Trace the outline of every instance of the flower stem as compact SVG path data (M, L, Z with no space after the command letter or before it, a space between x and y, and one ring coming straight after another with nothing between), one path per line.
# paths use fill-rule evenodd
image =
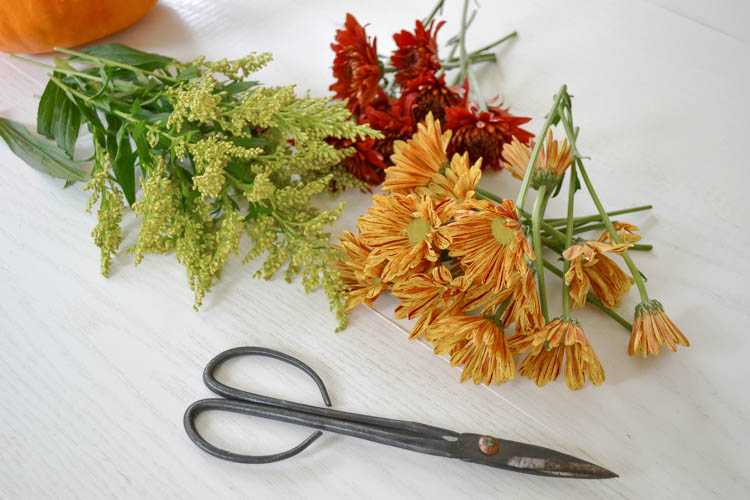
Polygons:
M564 250L571 246L574 232L574 201L576 192L577 182L576 166L575 164L570 167L570 180L567 207L567 225L566 229ZM571 304L570 303L570 288L567 280L563 277L562 290L562 317L565 319L570 319ZM563 260L563 276L566 275L570 267L570 262L566 259Z
M496 62L497 58L495 54L485 54L471 55L468 56L470 65L476 64L484 62ZM442 61L442 69L448 70L460 67L461 65L460 59L456 58L445 60Z
M577 151L576 141L577 135L574 131L572 121L572 116L569 106L562 119L567 136L574 152L575 162L586 187L612 240L616 244L621 243L620 239L589 177L581 159L580 155ZM643 304L649 301L648 295L643 277L640 271L626 250L621 255L626 264L637 287Z
M423 25L427 25L433 20L437 13L442 11L445 1L446 0L438 0L431 11L426 18L423 19L422 22Z
M619 236L607 214L584 167L580 158L576 158L576 162L581 173L581 176L593 201L601 215L604 224L613 242L617 244L620 243ZM640 294L641 300L644 303L649 301L648 295L643 277L640 271L626 250L624 250L621 255L629 269L631 275L635 282Z
M70 55L105 66L118 67L138 73L152 76L156 78L174 82L176 81L176 79L166 74L161 74L135 66L108 59L90 55L83 52L57 47L55 47L54 51Z
M526 198L533 172L535 163L545 139L546 133L550 126L559 119L559 107L565 95L567 95L566 85L563 85L556 96L552 107L547 115L546 119L537 137L519 192L516 202L516 210L523 211Z
M501 44L518 36L518 31L514 31L497 40L475 50L469 55L478 54L494 48Z
M653 208L653 205L644 205L622 209L607 212L608 216L613 216L649 210ZM601 222L601 215L597 214L593 214L591 215L575 217L574 220L576 225L592 222ZM544 221L554 225L567 225L567 218L549 218Z
M541 234L541 221L549 198L546 185L541 185L538 191L538 196L533 207L532 218L532 241L535 258L534 263L536 271L541 310L545 321L549 321L549 316L546 289L544 271Z

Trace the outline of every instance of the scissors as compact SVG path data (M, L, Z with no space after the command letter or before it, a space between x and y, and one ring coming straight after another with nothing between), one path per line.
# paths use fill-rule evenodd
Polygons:
M235 462L254 464L270 463L290 458L300 453L328 431L426 454L452 458L512 471L543 476L596 479L619 477L615 473L587 461L543 447L502 439L487 435L457 432L420 423L384 418L334 410L324 383L314 370L302 361L282 352L260 347L239 347L224 351L208 362L203 374L203 381L209 389L221 397L196 401L189 406L184 415L184 427L189 437L199 448L218 458ZM198 414L209 410L229 412L266 418L318 429L299 444L288 450L268 455L249 455L235 453L215 446L202 437L195 426ZM214 373L227 360L243 356L260 356L272 358L295 366L311 377L319 389L326 407L319 407L256 394L225 385L216 379Z

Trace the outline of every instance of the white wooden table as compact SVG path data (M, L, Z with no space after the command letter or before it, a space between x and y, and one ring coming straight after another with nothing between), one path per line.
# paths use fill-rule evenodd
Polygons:
M692 348L646 361L625 356L627 334L594 311L580 316L607 371L606 385L572 393L560 381L540 391L526 378L490 388L457 383L459 372L423 345L406 340L405 324L392 321L390 299L354 313L349 330L337 336L322 293L306 297L297 286L250 279L250 271L233 262L201 311L195 314L183 271L172 256L148 257L137 270L128 254L117 256L109 281L99 276L98 252L88 237L95 217L84 212L86 193L32 171L0 144L0 498L69 497L424 498L582 498L747 498L750 494L749 294L750 248L747 160L750 105L750 8L745 0L543 2L485 1L471 38L475 47L517 28L521 38L500 50L501 64L481 69L484 95L501 94L517 112L534 116L534 131L561 83L568 83L582 130L581 149L592 157L590 170L609 208L654 202L653 212L633 217L656 250L638 257L653 292L694 344ZM201 368L214 353L237 345L261 345L283 350L307 360L326 380L336 407L471 431L480 431L548 446L603 464L620 474L620 479L596 482L546 479L514 474L329 435L294 460L259 467L225 463L200 452L184 435L181 413L192 400L210 395L201 382ZM332 55L328 45L347 8L332 1L164 0L142 23L111 39L183 58L238 56L252 50L273 50L276 62L261 74L269 85L293 82L319 96L327 93ZM271 452L306 435L307 430L249 418L219 415L202 423L209 437L238 451ZM45 77L43 71L0 55L0 115L32 124ZM295 370L262 361L237 363L226 379L241 386L317 403L315 386ZM389 51L391 34L427 12L431 4L384 0L348 6ZM369 205L367 196L351 192L345 228ZM516 187L507 175L489 175L484 184L509 195ZM460 5L451 1L444 36L457 28ZM133 241L133 218L128 218L126 243Z

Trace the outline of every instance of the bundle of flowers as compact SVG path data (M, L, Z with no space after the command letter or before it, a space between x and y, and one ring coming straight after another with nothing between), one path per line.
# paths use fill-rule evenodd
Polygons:
M450 153L452 136L430 112L409 141L395 141L391 167L386 169L382 195L373 195L373 205L357 222L357 233L345 232L339 240L344 256L338 265L348 292L347 309L370 303L387 290L401 301L395 311L396 317L416 320L410 338L423 338L433 345L435 354L448 354L453 365L463 366L461 379L488 384L509 381L517 371L542 386L556 379L563 370L568 388L580 389L589 381L598 386L605 380L604 370L573 311L589 303L602 310L630 331L629 355L655 356L663 346L674 351L678 345L689 346L688 340L666 315L661 304L649 297L643 277L629 254L633 250L649 250L650 246L636 243L640 238L634 225L611 220L596 192L576 146L578 130L573 123L571 99L564 85L557 95L536 143L527 144L516 138L503 145L502 165L522 182L516 201L504 200L479 188L483 158L473 161L468 153ZM560 316L549 315L545 268L563 279ZM544 219L547 204L568 176L567 218ZM634 283L641 297L632 325L614 310ZM597 207L598 215L579 217L574 216L574 202L580 179ZM538 191L531 214L524 209L529 189ZM562 270L544 254L545 247L562 259ZM552 127L560 125L567 139L560 142L553 138ZM604 231L594 240L585 240L581 235L603 227ZM629 270L627 275L610 256L620 256ZM616 212L627 213L650 207L637 207Z
M460 32L446 43L450 52L446 59L439 58L437 35L446 22L433 19L444 5L440 0L426 19L416 20L413 31L403 30L392 35L396 48L387 60L378 55L376 38L369 38L365 29L352 14L347 14L344 27L336 32L335 41L331 46L335 54L333 65L334 82L330 87L336 98L343 100L358 122L365 123L382 133L383 138L341 143L355 148L356 153L344 161L345 168L355 176L370 185L377 185L383 182L395 142L410 137L416 130L416 126L430 113L453 133L448 148L449 153L468 153L472 163L482 158L482 168L502 169L501 153L503 146L515 139L526 145L534 135L520 127L531 118L514 116L505 108L485 102L477 95L478 89L470 67L474 64L496 60L492 49L516 36L514 32L471 52L466 51L466 32L475 15L469 17L465 6ZM452 85L446 84L446 72L456 70Z

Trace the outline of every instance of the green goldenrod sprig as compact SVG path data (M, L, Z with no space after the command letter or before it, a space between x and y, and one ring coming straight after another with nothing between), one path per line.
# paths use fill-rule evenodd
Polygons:
M332 144L337 140L354 140L379 136L367 126L355 123L342 102L296 95L294 86L267 87L248 79L272 60L269 53L254 53L236 60L208 61L202 57L186 63L119 45L100 45L78 51L62 50L68 57L57 61L39 106L38 132L58 142L60 159L73 161L74 146L82 125L92 132L95 162L86 189L91 190L90 209L98 204L98 222L91 236L101 252L102 273L108 275L123 238L121 222L127 201L141 223L134 245L128 249L139 264L147 254L173 252L184 268L198 308L220 275L228 259L239 252L242 238L248 236L252 245L244 261L265 257L255 276L268 279L282 271L289 282L299 278L307 292L322 286L343 326L344 290L335 266L339 251L330 245L327 229L341 214L342 206L324 210L317 207L314 198L334 185L339 188L354 184L349 176L342 175L340 164L352 151ZM77 174L68 181L81 180L80 171L71 168L58 170Z

